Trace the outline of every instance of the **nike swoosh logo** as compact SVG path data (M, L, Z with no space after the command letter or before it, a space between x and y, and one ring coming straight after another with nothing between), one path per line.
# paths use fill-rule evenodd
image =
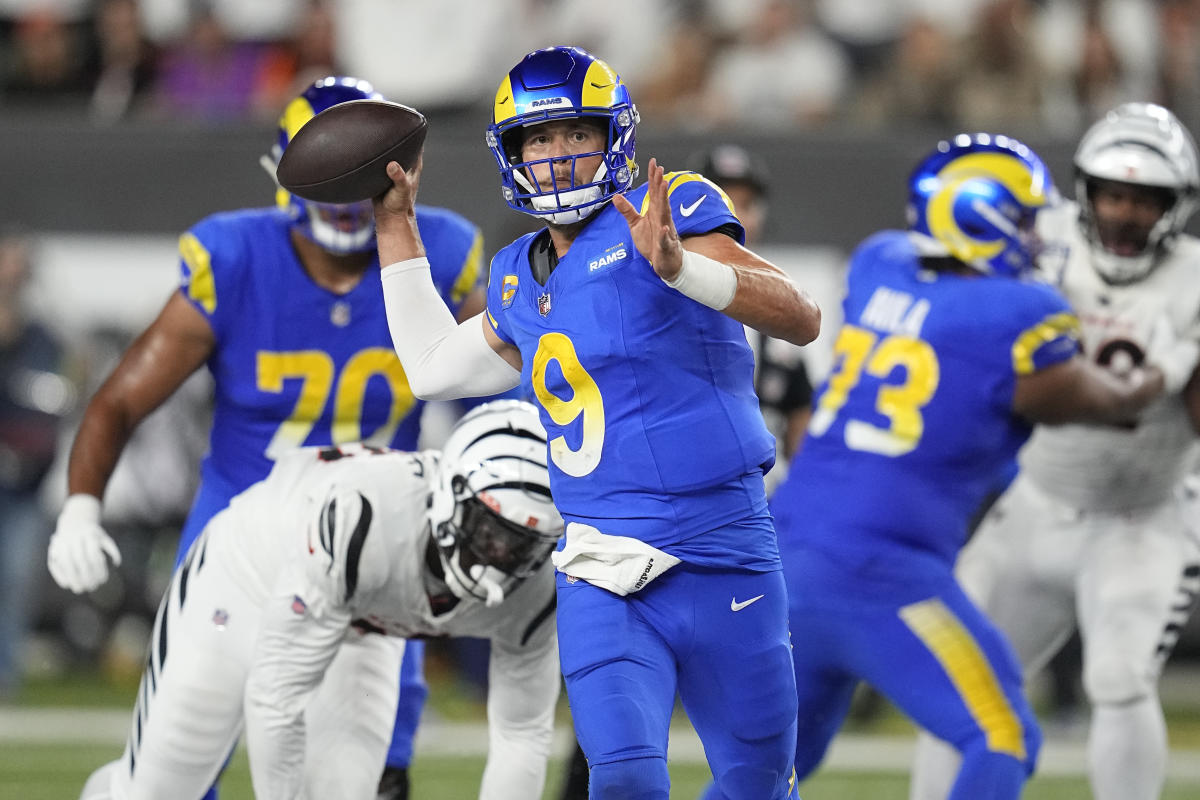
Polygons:
M706 199L707 195L703 195L694 202L688 206L680 205L679 209L680 213L683 217L688 217L692 215L701 204Z
M731 611L736 612L741 610L766 596L761 594L757 596L741 602L737 602L736 598L731 598L731 602L730 607Z

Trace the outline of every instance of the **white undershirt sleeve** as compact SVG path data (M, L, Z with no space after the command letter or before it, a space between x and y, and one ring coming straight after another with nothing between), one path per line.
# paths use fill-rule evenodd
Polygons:
M442 400L498 394L519 385L520 373L494 351L484 336L483 323L479 316L458 324L437 291L432 279L428 259L421 257L389 265L381 271L385 308L390 334L414 395L424 400Z

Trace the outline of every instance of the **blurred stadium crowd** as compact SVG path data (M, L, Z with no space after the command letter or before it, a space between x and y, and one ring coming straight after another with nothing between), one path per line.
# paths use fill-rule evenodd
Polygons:
M210 121L273 120L282 104L313 78L332 73L366 76L386 95L427 111L454 111L490 103L491 76L506 67L512 56L549 42L579 44L625 67L623 77L655 124L705 130L727 128L808 129L840 123L878 129L930 124L972 129L1038 130L1070 136L1115 103L1133 99L1163 102L1194 130L1200 120L1200 0L611 0L603 4L548 0L255 0L0 0L0 105L85 114L97 121L161 115Z

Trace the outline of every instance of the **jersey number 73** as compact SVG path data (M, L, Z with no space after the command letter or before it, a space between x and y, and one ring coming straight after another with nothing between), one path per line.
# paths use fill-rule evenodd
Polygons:
M838 367L831 376L812 416L808 431L814 437L825 436L865 375L880 379L874 400L874 410L890 421L886 428L860 419L847 419L844 426L844 440L847 448L894 457L906 454L916 448L924 431L924 419L920 410L933 397L940 380L940 366L934 349L922 339L901 335L881 336L860 326L844 325L833 348ZM897 366L903 368L903 381L899 384L886 382Z

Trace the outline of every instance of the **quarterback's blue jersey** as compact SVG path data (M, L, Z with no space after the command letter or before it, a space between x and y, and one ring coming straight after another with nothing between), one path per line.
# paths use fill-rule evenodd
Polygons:
M500 338L521 350L523 387L539 407L549 436L551 487L564 519L593 525L605 533L635 537L695 564L739 564L760 568L779 563L762 486L761 473L773 464L774 442L765 427L753 387L754 360L742 324L669 288L634 246L627 222L610 203L590 219L542 286L531 274L530 252L539 234L528 234L501 251L492 261L488 291L488 318ZM680 235L703 234L729 224L743 234L726 195L695 172L668 173L670 208ZM628 192L629 202L645 211L646 186Z
M340 295L316 285L305 272L291 245L289 217L277 208L223 212L200 221L180 238L182 292L211 325L217 343L208 363L215 385L215 403L209 453L203 461L201 493L185 528L183 548L231 496L266 476L277 455L303 445L329 445L360 440L404 450L416 449L421 402L414 398L392 344L385 314L377 259L354 289ZM460 216L444 209L418 206L417 219L436 285L454 313L479 282L483 240L477 228Z
M1049 285L1007 278L924 270L908 233L887 230L865 241L851 258L843 307L845 323L836 340L834 368L819 392L804 444L772 501L783 550L797 545L822 550L848 567L876 560L884 568L888 558L904 552L922 551L944 565L952 564L967 534L970 518L990 495L1001 490L1016 473L1015 455L1032 428L1011 412L1017 377L1071 358L1078 349L1078 322L1062 297Z

